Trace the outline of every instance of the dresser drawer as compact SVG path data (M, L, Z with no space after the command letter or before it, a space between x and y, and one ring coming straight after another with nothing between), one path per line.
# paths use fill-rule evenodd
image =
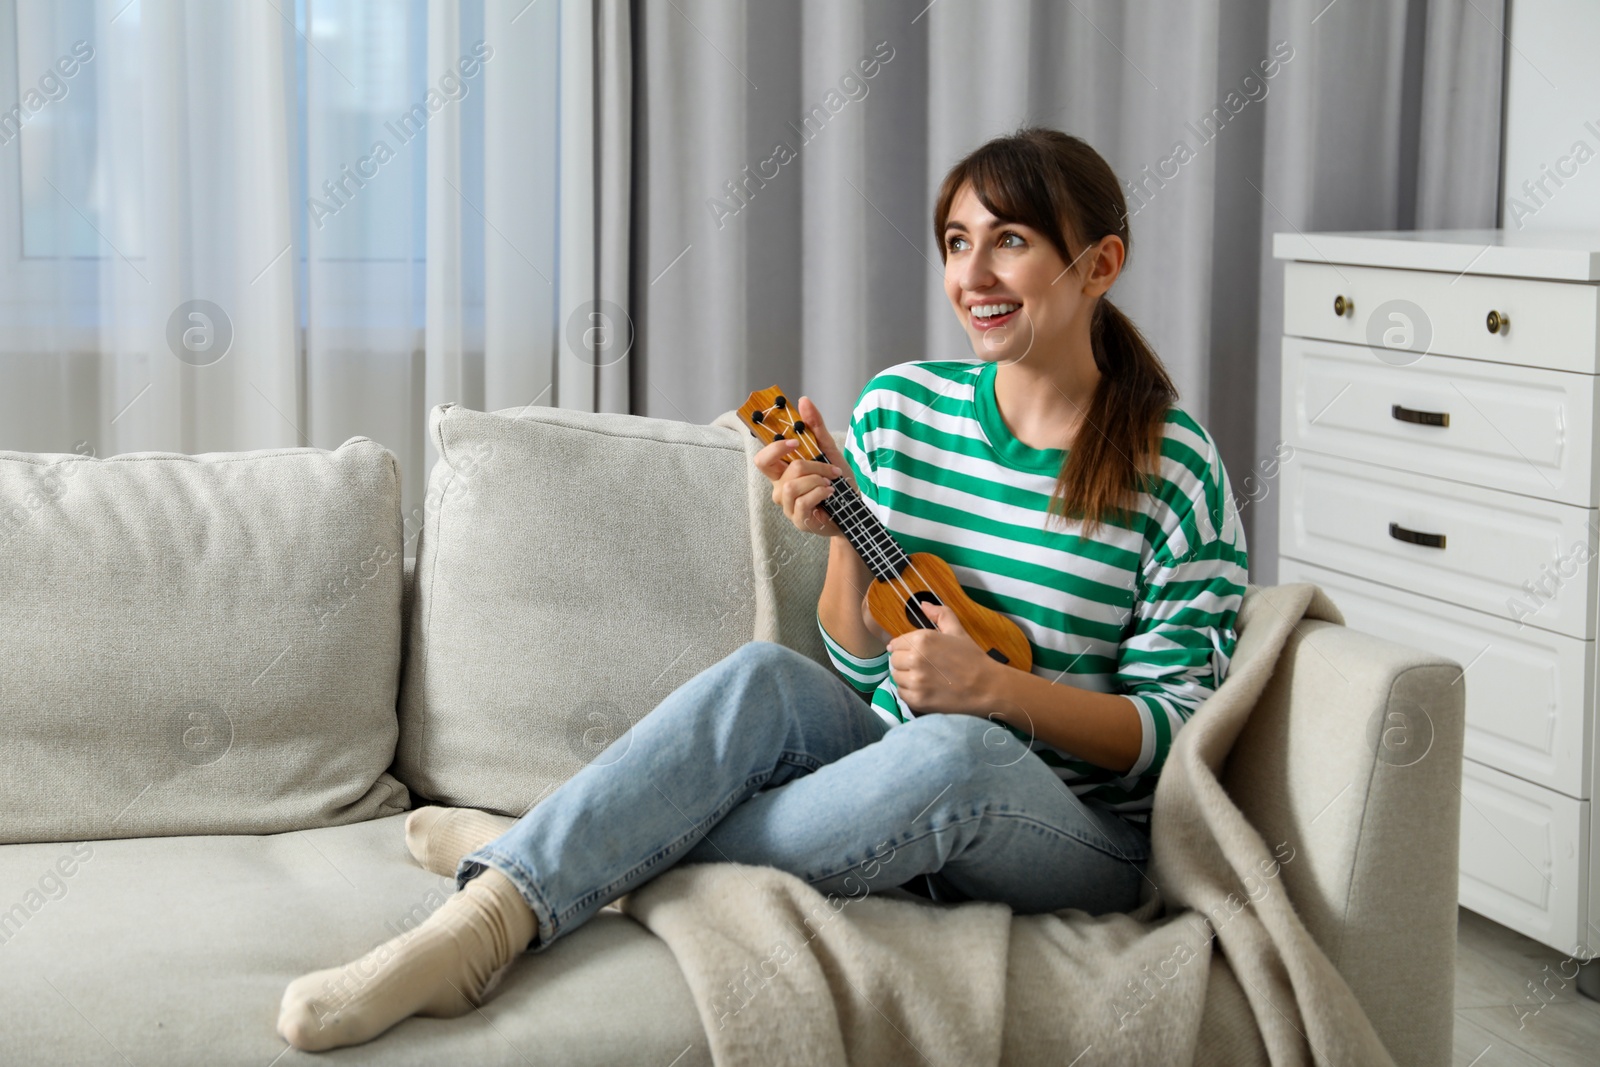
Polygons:
M1588 549L1595 510L1450 482L1300 449L1280 467L1280 554L1511 620L1588 640L1593 639L1595 553ZM1536 603L1522 584L1544 582L1549 595ZM1558 569L1570 576L1547 580Z
M1600 287L1596 284L1289 261L1285 274L1285 333L1297 336L1373 346L1374 358L1398 364L1426 352L1593 374L1600 369L1596 348L1600 337ZM1491 310L1509 319L1509 326L1491 334L1486 321ZM1335 312L1335 301L1341 297L1350 305L1342 315Z
M1459 902L1464 906L1561 952L1571 952L1576 945L1590 943L1582 917L1586 910L1584 875L1588 867L1590 802L1573 800L1465 759L1462 780Z
M1283 340L1282 410L1286 441L1296 447L1589 508L1595 503L1594 420L1600 376L1428 355L1409 365L1397 366L1378 360L1367 347L1288 337Z
M1589 706L1594 702L1593 643L1528 626L1520 628L1508 621L1286 557L1280 559L1279 583L1310 582L1320 586L1338 606L1351 628L1453 659L1465 669L1458 683L1465 686L1465 754L1468 758L1579 800L1591 798L1592 774Z

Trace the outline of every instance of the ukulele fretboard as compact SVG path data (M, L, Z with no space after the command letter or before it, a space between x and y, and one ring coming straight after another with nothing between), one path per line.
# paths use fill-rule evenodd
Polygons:
M822 502L820 508L840 529L876 578L891 583L910 567L910 559L844 475L830 479L834 494ZM815 437L800 419L795 418L785 396L779 395L769 407L751 412L749 419L773 432L773 440L792 439L799 441L798 458L829 463ZM847 462L841 455L840 464Z

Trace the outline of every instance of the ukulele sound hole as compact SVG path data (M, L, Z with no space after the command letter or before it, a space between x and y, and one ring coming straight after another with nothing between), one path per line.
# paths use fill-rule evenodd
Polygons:
M915 593L911 599L906 602L906 614L908 619L914 626L924 629L936 629L935 625L922 611L920 605L924 603L943 605L935 594L929 591Z

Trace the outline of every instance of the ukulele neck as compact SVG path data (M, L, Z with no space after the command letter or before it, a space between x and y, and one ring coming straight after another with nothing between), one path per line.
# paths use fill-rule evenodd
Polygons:
M910 559L888 531L869 509L857 491L843 475L831 480L835 492L819 505L845 536L876 579L891 583L910 567Z
M834 491L819 507L838 527L875 577L891 583L911 567L911 561L889 532L874 515L845 475L830 479ZM737 412L754 437L769 444L778 439L796 440L802 447L791 459L821 460L826 458L820 444L795 412L778 385L753 391Z

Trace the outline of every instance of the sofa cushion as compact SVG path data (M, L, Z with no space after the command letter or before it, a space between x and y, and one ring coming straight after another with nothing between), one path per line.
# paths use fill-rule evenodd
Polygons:
M146 452L97 459L80 455L0 452L0 714L0 843L214 833L272 833L369 819L409 808L406 789L387 773L397 736L395 709L400 661L401 534L396 459L380 445L359 436L332 450L301 448L192 455Z
M251 1067L315 1062L393 1065L657 1064L709 1065L709 1050L692 997L669 948L632 920L607 909L539 954L524 953L506 970L480 1010L449 1019L411 1017L369 1043L312 1057L290 1051L274 1029L284 988L299 974L342 964L415 927L454 891L454 882L416 867L404 845L403 815L351 825L267 836L188 837L0 846L0 1002L6 1005L6 1046L0 1061L47 1065L101 1063L237 1065Z
M484 413L445 404L430 413L429 430L440 457L431 473L415 573L400 709L401 737L394 771L413 791L434 801L520 815L598 754L680 685L753 638L784 643L827 665L814 617L827 559L827 541L794 529L771 500L771 483L750 463L758 443L728 412L713 425L540 407Z

